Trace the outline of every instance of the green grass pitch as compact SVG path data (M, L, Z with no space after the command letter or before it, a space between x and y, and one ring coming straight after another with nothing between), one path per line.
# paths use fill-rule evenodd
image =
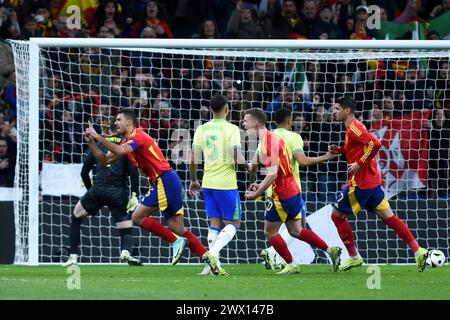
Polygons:
M313 265L303 266L301 274L280 276L258 264L242 264L240 265L225 265L226 270L232 275L228 277L200 276L196 274L202 270L203 265L181 265L173 266L153 265L141 267L117 266L80 266L81 281L79 290L67 290L67 269L60 266L41 266L37 267L17 266L0 266L0 299L178 299L199 299L203 300L214 299L256 299L269 300L292 299L432 299L450 299L450 266L438 269L428 269L419 274L414 265L399 266L395 265L380 266L381 289L368 289L367 282L372 273L368 274L368 267L364 266L345 272L333 273L330 265Z

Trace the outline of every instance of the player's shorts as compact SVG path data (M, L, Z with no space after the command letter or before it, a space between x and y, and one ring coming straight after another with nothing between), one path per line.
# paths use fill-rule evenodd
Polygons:
M125 188L120 188L112 186L111 187L98 185L95 185L87 191L80 199L81 204L89 215L95 215L99 210L105 206L109 207L114 223L131 220L131 214L127 213L128 195L128 190Z
M305 205L300 193L292 197L285 200L280 199L277 197L273 198L269 198L269 203L266 209L265 220L273 222L285 222L291 220L297 220L306 217L306 210Z
M238 189L227 190L223 190L203 188L202 190L205 203L205 208L208 218L221 218L224 220L241 220L241 204Z
M180 178L174 170L163 171L160 177L156 181L156 183L153 187L145 196L141 203L143 205L149 207L158 207L166 220L173 216L173 215L184 214L182 195L182 186Z
M369 189L361 189L358 187L348 187L348 186L342 190L338 196L333 206L338 211L344 214L352 214L357 215L359 211L363 208L367 210L372 212L376 210L383 210L390 207L383 190L380 185L375 188Z

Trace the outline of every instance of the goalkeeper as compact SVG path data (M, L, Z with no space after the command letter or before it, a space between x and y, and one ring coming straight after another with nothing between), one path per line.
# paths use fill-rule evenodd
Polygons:
M133 224L131 220L131 214L137 206L138 202L137 196L139 188L139 173L136 167L126 158L122 158L107 166L98 165L93 153L89 152L81 171L81 176L85 185L88 190L80 199L76 205L71 217L70 234L70 256L63 266L69 266L77 263L78 257L78 250L80 243L81 222L87 215L95 215L103 206L108 206L119 233L121 245L121 251L120 258L121 262L126 262L130 265L143 265L141 261L131 256L131 252L133 244L132 231ZM120 144L123 139L119 136L114 134L106 138L110 141L116 144ZM92 186L89 173L94 167L96 165L96 173L94 179L94 185ZM132 196L128 200L128 175L131 179L131 184ZM100 146L105 152L108 151L102 146Z

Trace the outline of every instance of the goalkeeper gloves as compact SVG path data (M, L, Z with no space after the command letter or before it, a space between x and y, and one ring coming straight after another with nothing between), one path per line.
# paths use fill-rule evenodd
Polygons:
M132 194L128 202L127 207L127 212L133 212L136 208L138 204L138 199L135 192L132 192Z

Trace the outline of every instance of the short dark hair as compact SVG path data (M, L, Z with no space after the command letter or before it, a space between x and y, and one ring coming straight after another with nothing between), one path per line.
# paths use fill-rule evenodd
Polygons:
M262 109L256 108L251 108L246 111L245 114L249 114L259 122L262 124L265 124L267 120L266 114L265 113Z
M282 124L286 121L291 118L292 112L289 108L286 108L284 107L277 110L276 110L275 114L274 119L277 125L281 125Z
M356 111L356 102L352 97L348 96L345 96L338 98L335 102L341 105L344 109L347 108L349 108L354 114Z
M123 114L127 120L132 120L134 126L138 125L137 124L137 119L136 114L134 110L130 108L123 108L118 111L118 114Z
M218 113L222 111L227 103L229 102L227 100L223 95L217 94L213 96L213 97L211 100L211 104L210 106L214 113Z

